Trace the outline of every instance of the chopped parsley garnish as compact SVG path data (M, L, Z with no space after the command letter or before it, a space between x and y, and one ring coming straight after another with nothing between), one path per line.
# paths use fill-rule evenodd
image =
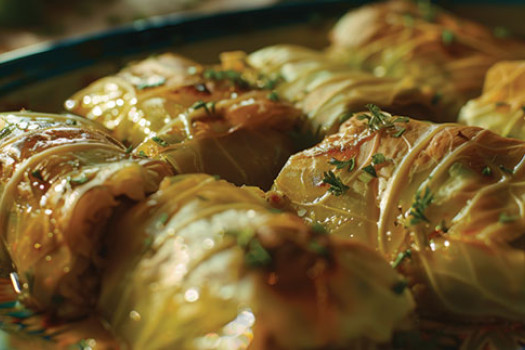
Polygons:
M494 37L499 38L506 38L510 36L511 35L511 31L507 28L502 26L497 26L493 29L493 33Z
M413 204L409 213L412 217L410 221L410 225L415 225L423 221L430 222L428 218L424 214L425 211L431 203L433 199L433 195L431 194L430 190L427 186L422 196L420 189L416 193L415 200Z
M400 295L404 292L408 285L408 282L405 280L400 280L392 286L392 290L395 294Z
M125 151L126 154L130 154L132 152L133 148L133 146L131 145L127 147Z
M267 96L268 99L275 102L279 101L279 96L277 92L275 91L271 91Z
M198 101L191 107L195 110L201 109L202 108L205 110L206 114L210 114L215 113L215 103L213 102L205 102L201 100L202 101Z
M433 105L437 105L441 100L443 96L442 93L438 92L436 92L433 96L431 100L431 104Z
M386 161L386 157L381 153L377 153L372 156L372 163L375 165L380 164Z
M143 158L147 158L148 157L144 151L142 150L138 152L138 156Z
M79 177L75 178L68 179L71 184L80 185L85 183L89 181L89 179L85 174L81 174Z
M352 158L346 161L342 161L338 160L335 158L331 158L329 162L330 164L335 165L338 170L348 167L348 169L347 169L349 172L353 170L355 167L355 157L352 157Z
M6 126L2 129L0 131L0 139L4 138L5 137L11 133L12 131L12 129L9 124L8 126Z
M324 256L328 255L328 249L326 246L319 244L319 242L313 240L309 243L308 247L310 251L318 255Z
M326 234L327 232L326 228L320 223L316 221L311 225L312 231L313 231L318 234Z
M31 173L32 176L40 181L44 181L43 177L40 170L36 170Z
M164 213L161 213L156 221L156 226L159 228L165 225L167 222L169 218L169 215L167 213L163 212Z
M404 128L399 129L396 123L408 123L410 118L404 117L393 117L382 112L378 106L371 104L367 104L366 107L368 108L371 115L364 114L357 116L357 120L367 120L367 124L370 130L377 131L384 129L393 129L397 131L394 136L398 138L405 131ZM400 130L403 130L400 135ZM398 136L395 135L399 134Z
M409 249L399 253L396 258L392 264L393 269L394 268L397 268L406 258L410 258L412 254L411 250Z
M346 121L350 119L354 114L355 113L349 112L345 113L344 113L339 116L339 123L342 124Z
M77 125L77 121L72 119L67 119L66 122L67 125Z
M261 267L269 265L272 261L271 255L269 253L261 244L258 240L252 239L248 245L248 249L245 255L245 263L250 267Z
M507 173L512 175L514 173L513 169L511 169L507 168L502 165L499 165L499 169L506 173Z
M152 140L156 143L163 147L167 147L169 145L166 141L161 138L157 136L153 136L155 137L152 137Z
M519 219L519 216L515 215L508 215L507 213L503 212L499 214L499 222L502 223L510 223L515 221Z
M369 165L365 167L364 166L363 171L374 177L377 177L377 174L375 169L373 165Z
M489 166L485 166L482 170L482 172L481 170L482 175L487 176L491 176L492 174L492 170Z
M441 39L442 39L443 44L448 45L452 44L453 43L455 39L455 33L451 31L446 29L442 31Z
M396 133L395 132L392 136L396 138L399 138L400 137L405 133L406 129L407 128L401 127L403 128L399 128L399 129Z
M329 172L324 172L324 176L323 183L329 184L331 186L328 190L330 193L336 196L339 196L345 193L349 188L349 187L344 184L339 177L335 175L332 171L327 171Z
M442 220L440 224L438 224L435 228L436 231L441 231L445 233L447 233L449 229L446 225L446 224L445 220Z
M221 80L227 80L231 82L241 88L249 88L250 84L246 80L242 78L242 73L232 70L224 70L206 69L203 73L203 77L206 79L216 80L220 81Z
M279 75L273 79L262 75L258 77L262 82L262 84L258 84L262 89L273 90L278 84L284 80L283 75Z

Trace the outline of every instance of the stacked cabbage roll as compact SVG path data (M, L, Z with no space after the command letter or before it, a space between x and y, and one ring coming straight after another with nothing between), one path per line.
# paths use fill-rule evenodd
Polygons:
M470 322L525 321L525 253L523 243L525 224L522 195L524 170L525 144L519 140L504 138L484 129L453 124L434 124L392 115L370 105L370 112L361 114L344 123L339 132L325 139L319 145L292 156L275 181L274 191L307 220L322 223L332 235L361 242L375 248L410 279L420 315L436 319L461 318Z
M459 121L468 125L478 126L489 129L503 136L525 139L525 61L505 61L494 65L487 73L482 94L478 98L471 100L460 110Z
M146 194L156 190L161 179L169 173L169 169L161 162L147 159L132 159L122 145L111 137L103 128L86 119L76 117L21 112L0 114L0 234L8 255L3 260L4 267L9 265L9 258L15 267L18 278L17 283L25 303L39 311L48 311L62 318L74 318L91 312L98 292L100 262L103 258L100 243L106 223L115 208L126 198L130 200L142 200Z
M116 334L134 349L282 349L371 348L374 344L388 342L394 330L403 327L413 306L411 296L405 291L406 282L374 251L356 242L343 242L307 225L296 215L275 211L264 199L264 195L259 189L238 187L207 175L186 175L165 179L158 192L114 220L115 231L108 243L113 252L103 282L99 308Z
M431 87L436 90L435 103L445 108L445 112L438 121L455 121L460 108L468 99L478 96L481 90L486 71L494 64L503 60L525 59L525 46L523 42L514 38L503 27L498 27L493 30L473 21L457 17L434 5L429 1L392 0L364 6L349 12L338 21L331 34L330 56L337 60L373 73L379 76L400 77L410 76L416 79L421 87Z

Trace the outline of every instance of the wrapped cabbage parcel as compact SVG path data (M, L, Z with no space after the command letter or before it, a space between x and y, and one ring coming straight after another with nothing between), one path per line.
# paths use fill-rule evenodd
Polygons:
M124 147L93 122L79 117L20 112L0 114L0 234L18 276L23 301L38 311L49 311L60 317L73 318L91 311L96 298L98 287L98 269L103 258L99 243L106 223L114 209L126 198L137 201L143 199L146 194L156 190L161 179L170 172L165 164L154 160L134 159L127 154Z
M496 64L489 69L486 76L482 94L478 98L471 100L461 109L459 117L459 122L469 125L477 126L489 129L503 136L525 139L525 61L504 61Z
M321 349L334 348L371 349L373 344L389 341L393 331L406 325L413 303L404 280L374 251L358 243L341 241L307 225L298 217L290 213L277 212L268 205L261 190L253 188L240 188L207 175L182 175L164 180L159 191L135 206L114 221L114 233L106 243L112 254L103 280L99 309L118 337L134 349L284 349Z
M466 101L479 95L486 71L494 64L499 61L525 58L525 46L524 42L510 36L504 28L498 27L493 30L464 18L458 18L427 1L393 0L361 7L348 13L342 17L332 30L330 53L331 57L372 72L379 76L403 77L412 76L423 86L432 86L436 91L435 102L448 110L441 120L455 121L459 110Z
M484 129L453 124L434 124L391 115L374 106L369 106L370 111L349 119L338 132L314 147L292 156L275 181L274 190L302 216L309 220L322 223L332 235L362 242L377 249L411 279L420 314L436 318L452 314L465 316L469 321L492 322L491 316L497 319L525 321L525 214L524 210L525 142L504 138Z
M176 173L189 173L202 172L220 176L237 184L256 185L267 189L288 157L298 149L293 134L299 132L303 120L301 111L281 99L271 88L275 85L274 81L245 66L243 52L223 53L221 66L204 67L175 55L167 54L131 65L115 76L102 79L74 96L65 103L71 111L103 123L119 139L134 146L143 142L135 151L135 155L154 157L168 162ZM144 85L144 80L158 82Z
M364 104L373 103L383 108L402 114L430 117L434 119L439 119L442 112L439 106L434 99L435 93L431 87L421 89L411 77L398 78L373 76L373 74L358 70L342 63L330 59L325 53L298 46L288 45L277 45L261 49L249 55L246 60L252 67L268 76L277 77L276 91L284 98L292 102L307 115L310 125L314 132L324 135L337 131L339 125L353 113L361 110Z

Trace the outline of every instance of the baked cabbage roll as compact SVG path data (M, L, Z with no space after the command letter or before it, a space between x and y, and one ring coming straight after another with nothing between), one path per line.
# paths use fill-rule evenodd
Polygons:
M0 114L0 234L17 274L24 303L37 311L48 311L53 315L66 318L73 318L90 312L96 299L98 287L98 272L102 258L99 243L109 216L124 198L135 201L142 200L146 194L155 191L162 178L170 172L164 163L147 159L133 159L119 142L115 140L101 127L86 119L78 117L19 112Z
M489 69L486 76L482 94L475 99L469 101L461 110L459 116L459 122L469 125L477 126L489 129L503 136L525 139L525 61L507 61L498 63Z
M423 86L430 86L437 90L435 100L449 111L442 120L455 121L459 110L466 101L479 95L481 90L486 72L492 65L499 61L525 58L525 43L512 37L501 26L492 30L482 25L466 19L457 17L434 5L429 1L393 0L364 6L349 12L341 18L332 30L330 54L333 58L357 67L370 71L379 76L403 77L410 76L414 78Z
M226 99L213 104L203 102L190 108L158 132L157 136L148 139L135 149L134 154L141 156L147 156L163 160L170 164L176 173L205 173L219 176L238 185L246 184L268 189L286 161L299 147L292 134L300 125L302 113L290 104L277 100L266 92L253 91L234 98Z
M135 206L113 222L114 231L106 245L112 253L104 276L98 308L118 337L134 349L304 349L347 349L371 349L375 343L389 342L393 330L405 324L413 306L405 281L374 251L358 243L341 241L307 225L292 213L277 212L268 205L259 189L241 188L204 174L167 177L162 183L159 191Z
M406 266L402 270L412 282L419 310L422 315L438 318L453 314L457 322L460 315L469 321L491 322L489 316L500 320L525 321L525 249L523 237L525 230L523 187L525 144L520 140L504 138L485 129L454 124L434 124L392 115L370 105L370 112L360 114L344 123L338 133L328 137L319 145L292 156L275 181L272 197L282 200L280 205L289 205L306 219L323 224L332 235L361 242L375 248L396 266Z
M276 89L280 96L292 102L307 115L313 131L323 135L335 132L341 123L353 113L361 110L364 104L373 103L379 106L402 114L419 115L438 119L442 111L434 98L435 92L429 87L421 89L411 77L400 78L378 77L366 72L354 69L330 59L325 53L298 46L288 45L277 45L261 49L249 55L247 61L252 67L268 76L279 77Z

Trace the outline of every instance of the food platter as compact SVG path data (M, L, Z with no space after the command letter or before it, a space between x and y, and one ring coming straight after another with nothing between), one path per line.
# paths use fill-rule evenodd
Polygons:
M250 53L270 45L284 43L300 45L315 49L324 49L328 44L327 33L342 14L367 1L328 1L319 2L284 3L271 7L245 11L205 15L157 17L107 32L60 42L45 44L0 56L0 107L2 111L30 110L52 113L62 113L66 107L71 110L75 107L74 96L64 107L64 102L75 93L98 79L115 73L132 62L150 57L162 57L161 53L168 51L177 53L206 64L217 62L220 52L242 50ZM2 347L38 348L53 348L54 344L47 341L48 329L43 330L35 325L47 324L51 330L56 325L46 319L46 315L34 314L22 307L14 311L17 285L16 277L5 275L0 293L0 308L5 309L3 324L5 329L12 331L12 339L4 339L12 344ZM452 10L494 26L502 18L516 18L525 7L519 3L502 6L499 2L495 5L487 4L482 6L459 3L449 4ZM73 329L57 327L56 333L84 339L74 346L90 350L94 342L80 330L92 327L76 323ZM369 107L371 115L360 117L370 120L375 116L381 120L397 139L407 130L394 123L407 122L399 118L393 121L376 109ZM346 191L344 184L339 184L339 188L333 186L329 190L335 197ZM67 178L70 183L81 185L89 180L83 176ZM369 166L380 164L388 160L379 152ZM431 196L428 192L421 197L418 191L415 199L428 202L423 206L429 206ZM353 169L354 163L336 161L329 164ZM510 25L516 34L524 34L517 20L514 25ZM327 170L326 183L337 183L331 171ZM164 148L168 143L156 136L150 139ZM208 108L215 113L215 105L206 104L200 106L210 115ZM126 218L130 231L135 218L131 215ZM146 161L142 159L143 166L162 172ZM154 199L160 203L167 199L161 193ZM189 290L185 297L193 300L195 291ZM43 181L40 173L32 171L31 176ZM279 97L268 95L267 99L278 103ZM129 317L140 320L140 314L132 312ZM73 125L85 123L72 117ZM97 132L93 131L93 140L99 140ZM97 129L86 121L87 128ZM129 139L123 137L118 140L126 143ZM509 169L500 164L503 173ZM420 221L427 218L420 212ZM23 339L18 339L17 334L23 334ZM161 222L168 220L161 215ZM503 219L511 220L510 214ZM370 178L360 181L368 183ZM86 101L83 95L79 101ZM402 262L403 256L396 265Z

